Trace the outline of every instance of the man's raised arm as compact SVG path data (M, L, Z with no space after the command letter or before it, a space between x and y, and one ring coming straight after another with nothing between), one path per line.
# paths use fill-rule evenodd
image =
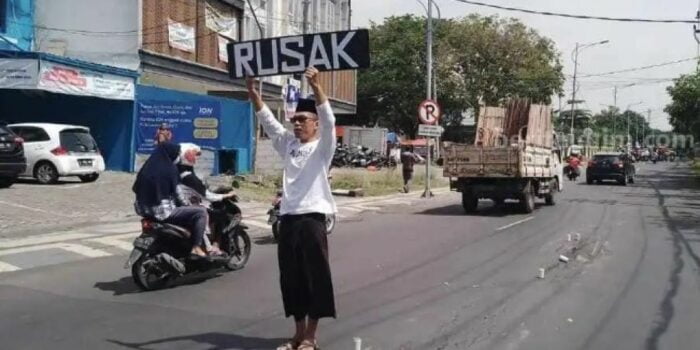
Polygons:
M286 139L291 135L275 117L271 110L267 107L263 101L260 93L256 87L256 81L252 78L247 78L246 82L250 100L253 104L257 116L265 132L273 141L274 148L275 148L279 154L286 153Z
M315 67L310 67L306 70L305 75L311 88L313 89L317 107L317 113L319 118L320 134L320 142L319 146L330 164L335 151L336 143L335 121L335 117L330 105L330 102L322 88L318 79L319 72Z

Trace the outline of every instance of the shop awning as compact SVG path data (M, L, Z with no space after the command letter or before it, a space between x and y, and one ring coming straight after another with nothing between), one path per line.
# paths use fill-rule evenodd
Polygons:
M23 52L4 50L0 50L0 89L40 90L63 94L95 97L118 100L133 100L135 96L135 88L138 72L121 68L114 67L38 52Z

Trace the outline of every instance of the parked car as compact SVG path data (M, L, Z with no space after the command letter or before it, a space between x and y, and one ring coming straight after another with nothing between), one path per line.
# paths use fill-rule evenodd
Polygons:
M23 139L14 133L4 124L0 124L0 188L6 188L11 186L16 180L19 175L25 172L27 166L24 154Z
M587 184L591 184L595 181L599 183L603 180L616 180L623 186L629 183L634 183L634 178L636 171L634 164L634 160L627 154L621 153L597 153L589 160L586 175Z
M43 184L56 183L59 177L78 176L82 182L92 182L96 181L105 168L104 160L99 151L97 144L86 127L71 125L43 123L22 123L7 126L24 140L24 147L27 164L26 170L21 176L33 177Z

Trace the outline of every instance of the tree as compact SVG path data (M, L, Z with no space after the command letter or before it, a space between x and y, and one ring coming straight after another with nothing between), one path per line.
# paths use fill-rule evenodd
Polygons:
M673 85L666 89L673 101L665 107L664 111L670 115L669 121L673 128L673 131L677 133L691 135L696 139L700 138L700 124L698 123L700 115L700 71L693 74L683 75L679 78L675 80Z
M652 130L649 125L645 117L640 113L630 110L625 111L621 113L619 108L613 107L608 107L592 117L591 128L595 134L600 137L604 137L609 140L613 137L618 140L618 144L626 142L626 137L628 129L628 118L629 120L629 128L632 145L636 142L643 145L645 136L650 135Z
M530 98L535 102L549 103L550 96L560 92L564 79L558 55L551 40L541 36L518 21L472 15L462 19L438 20L435 25L435 70L438 98L444 113L442 124L448 128L460 126L466 114L477 114L480 103L497 104L510 97ZM358 85L358 121L365 124L379 124L414 137L417 130L416 114L418 105L425 97L425 19L410 15L398 17L389 17L381 24L372 23L370 31L370 47L372 59L372 68L359 72Z

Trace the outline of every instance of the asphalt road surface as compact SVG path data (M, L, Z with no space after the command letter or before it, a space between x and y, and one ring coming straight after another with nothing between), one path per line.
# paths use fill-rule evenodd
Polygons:
M329 239L339 318L321 322L319 342L324 349L354 349L354 337L361 338L363 349L690 349L700 345L700 235L700 185L686 164L659 163L655 165L639 164L636 184L623 187L613 183L589 185L567 182L554 207L540 205L532 215L519 214L515 202L496 209L489 201L482 201L477 214L464 215L457 194L444 195L418 206L394 206L354 221L341 223ZM282 318L275 245L259 239L248 265L244 270L189 278L173 288L144 294L136 289L123 265L124 256L112 256L0 274L0 349L270 349L292 333L292 321ZM570 259L568 263L558 261L560 254ZM544 279L538 278L540 268L546 269Z

